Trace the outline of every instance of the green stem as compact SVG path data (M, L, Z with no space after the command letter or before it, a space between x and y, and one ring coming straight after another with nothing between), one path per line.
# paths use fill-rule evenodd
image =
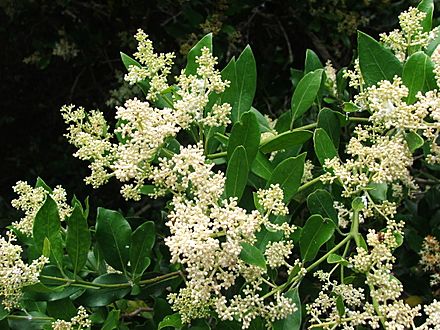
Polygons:
M222 158L227 156L227 152L225 151L223 152L222 152L206 155L207 159L215 159Z
M75 280L71 279L45 275L40 275L40 278L55 281L62 282L72 286L82 287L89 288L94 288L98 289L103 288L125 288L133 286L131 283L119 283L111 284L97 283L89 282L81 280ZM178 272L174 272L167 274L161 275L154 278L143 280L139 282L139 285L146 285L160 282L169 279L175 278L180 276L180 272L176 271Z
M298 188L297 192L300 192L304 190L317 183L321 180L321 176L319 176L305 183Z
M31 320L50 321L54 321L54 318L50 317L36 316L28 315L30 316L24 315L9 315L6 317L10 319L25 320Z

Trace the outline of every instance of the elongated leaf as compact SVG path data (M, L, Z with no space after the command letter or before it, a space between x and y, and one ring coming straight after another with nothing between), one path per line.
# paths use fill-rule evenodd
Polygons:
M131 244L129 253L130 261L130 267L133 279L138 279L136 278L141 277L149 265L151 261L150 259L151 251L154 245L155 239L155 229L154 222L148 221L139 226L131 235Z
M302 153L302 154L296 157L292 157L288 158L280 163L278 165L274 170L270 179L267 184L267 188L272 184L276 184L278 183L284 192L284 201L287 202L292 198L297 191L301 183L301 180L303 175L306 153Z
M411 152L413 152L424 145L424 139L418 134L416 132L410 131L405 135L405 139Z
M36 181L35 188L40 187L41 187L45 190L50 193L54 192L53 191L44 181L42 178L38 177Z
M242 146L237 146L231 157L228 162L228 165L226 173L226 180L225 189L227 197L236 197L240 200L245 188L247 181L249 170L249 165L247 160L246 149Z
M134 59L122 52L120 52L120 55L123 63L126 69L129 70L130 66L141 67L142 67L142 65ZM141 81L136 83L145 95L147 95L150 87L150 85L148 81Z
M67 226L66 245L66 249L69 256L72 262L74 273L75 275L83 268L87 261L87 257L91 243L91 237L90 232L88 228L87 220L84 216L82 210L76 205L67 221L68 227Z
M125 218L119 213L115 211L102 208L98 208L96 230L96 239L101 250L104 256L105 261L116 270L125 271L129 258L129 254L130 240L132 232L129 224Z
M101 329L102 330L111 330L118 329L120 314L120 310L114 310L110 311Z
M255 114L260 128L260 132L262 133L267 132L272 132L273 130L270 126L268 119L259 111L253 107L252 106L250 111L254 113Z
M318 127L324 129L333 142L334 146L338 149L340 137L340 126L339 119L335 112L328 108L324 108L319 112L318 117Z
M159 323L158 328L158 330L160 330L167 327L172 327L176 329L181 329L183 326L181 318L179 313L173 313L175 314L165 316L163 320Z
M273 330L301 330L302 315L301 300L300 301L298 286L291 289L286 292L284 296L291 299L295 303L296 307L296 311L288 316L284 319L275 321L273 324Z
M48 195L44 203L36 214L33 226L33 236L35 244L38 250L42 252L43 250L45 238L50 242L50 254L54 259L56 263L60 266L62 265L63 250L60 221L58 209L56 202Z
M262 252L256 247L245 242L242 242L241 245L242 249L240 253L240 259L244 261L249 264L257 266L263 269L266 269L266 261Z
M373 200L382 202L383 201L387 199L388 184L384 183L375 183L371 182L373 183L369 183L367 187L372 190L368 190L369 195L373 198Z
M304 70L304 74L314 71L318 69L322 69L323 65L320 60L318 56L313 50L307 48L306 52L305 65Z
M236 62L237 86L237 90L236 101L233 105L232 112L232 122L236 122L240 120L242 114L250 110L252 105L255 94L256 88L256 78L257 76L255 59L250 46L247 46L240 55Z
M387 80L392 81L395 75L401 76L402 70L402 65L390 50L384 47L378 42L371 37L364 33L359 31L358 34L358 45L359 63L362 75L367 86L373 85L382 80Z
M433 72L434 64L430 58L424 52L420 51L410 56L405 64L403 68L402 79L404 85L408 87L409 93L406 101L409 104L413 104L416 100L416 94L420 91L426 91L435 88L436 84L435 75Z
M318 93L321 84L323 69L319 69L305 75L299 82L293 94L291 101L291 105L292 117L290 126L292 129L294 121L302 116L312 105Z
M338 156L338 154L332 140L330 138L324 129L320 128L317 128L314 133L314 146L316 155L321 165L324 165L326 159L331 159Z
M338 222L338 215L333 205L333 199L330 193L326 190L318 189L308 196L307 201L307 205L309 210L311 214L318 214L325 218L330 218L337 226Z
M207 47L212 53L212 33L210 33L206 35L199 41L197 43L188 53L187 58L187 64L185 70L185 74L188 75L196 75L197 71L198 65L196 62L196 57L200 56L202 53L202 48Z
M333 234L335 229L335 225L331 220L322 218L322 216L318 215L312 215L306 222L302 230L300 240L300 250L303 261L306 262L314 259L318 253L321 246L331 238Z
M228 141L227 154L228 158L230 158L236 147L241 145L245 148L247 157L248 164L252 164L256 156L259 147L260 139L260 132L258 122L254 113L250 112L246 112L246 113L242 115L240 122L236 122L233 127Z
M269 180L271 176L274 169L274 168L271 162L260 152L258 152L255 159L252 164L251 167L251 171L258 176L266 180Z
M271 137L263 141L260 146L260 152L267 153L272 152L277 150L288 149L294 146L301 145L307 141L313 136L312 132L305 130L300 130L296 131L289 131L285 132L273 137Z
M432 20L433 16L434 6L433 0L422 0L417 7L417 9L426 13L426 17L424 19L421 24L423 28L423 32L427 32L431 31L432 25Z

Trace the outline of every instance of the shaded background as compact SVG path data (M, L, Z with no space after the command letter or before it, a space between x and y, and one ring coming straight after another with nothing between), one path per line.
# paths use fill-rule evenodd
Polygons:
M409 1L373 0L308 0L270 1L240 0L200 1L168 0L154 1L126 0L88 1L48 0L0 0L0 130L1 134L0 167L0 228L11 221L13 212L9 201L15 197L11 188L17 180L27 180L32 186L39 175L51 186L60 184L66 188L70 198L74 192L81 200L90 194L92 209L98 205L111 208L138 211L147 205L139 203L127 203L120 197L118 183L113 181L93 193L82 181L88 171L87 164L72 157L74 151L63 136L65 126L58 111L63 104L72 103L102 110L109 120L114 116L116 105L126 98L138 95L139 91L126 85L122 79L124 70L118 54L120 50L132 55L136 45L132 36L140 27L150 35L158 51L174 51L181 65L184 61L184 55L197 40L209 31L214 33L214 52L219 58L221 68L232 56L239 54L246 44L250 44L257 60L258 84L254 107L273 117L289 108L291 91L290 68L302 68L306 49L313 49L324 62L330 58L337 69L352 62L356 28L375 36L396 26L398 13L415 2Z

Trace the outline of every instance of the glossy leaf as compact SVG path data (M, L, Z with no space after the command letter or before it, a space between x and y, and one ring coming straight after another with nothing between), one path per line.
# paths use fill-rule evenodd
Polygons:
M368 184L367 188L369 188L368 193L375 201L382 201L387 200L387 196L388 186L386 183L371 183L369 184Z
M101 329L102 330L110 330L119 329L118 325L119 325L120 314L120 310L116 310L114 309L108 313L108 315Z
M266 180L269 180L271 176L274 169L274 168L271 162L260 152L258 152L255 159L252 164L251 167L251 171L258 176Z
M266 261L262 252L256 247L248 243L242 241L241 245L242 249L240 253L240 259L249 264L257 266L263 269L266 269Z
M267 188L272 184L276 184L278 183L284 192L284 201L287 202L292 198L297 191L300 185L303 174L306 155L306 153L302 153L302 154L296 157L292 157L288 158L280 163L278 165L274 170L270 179L267 184Z
M142 276L142 275L150 264L151 260L150 258L152 249L154 245L155 241L155 235L156 235L154 222L148 221L139 226L131 235L131 244L129 253L130 263L130 269L132 274L132 278L136 279Z
M273 130L270 126L268 119L259 111L253 107L252 106L250 111L254 113L255 114L259 125L260 131L261 133L268 132L272 132Z
M328 219L324 219L321 215L311 215L306 222L302 230L300 240L300 250L303 261L306 262L314 259L318 253L321 246L325 243L331 238L333 234L335 229L335 225L332 221Z
M382 46L381 44L371 37L364 33L359 31L358 34L358 45L359 63L363 78L367 86L375 85L378 82L382 80L387 80L392 81L395 75L401 76L402 70L402 65L390 50Z
M87 258L91 243L91 236L90 232L88 228L87 220L84 216L82 210L77 206L75 206L70 217L67 218L67 225L68 223L66 238L66 249L69 256L72 262L74 274L76 274L83 268L87 261Z
M240 200L246 186L249 170L249 165L247 160L246 149L242 146L237 146L234 151L228 162L226 173L226 178L225 191L227 197L236 197Z
M256 82L257 76L255 59L250 46L247 46L240 55L236 62L237 88L236 101L233 105L232 110L232 122L234 123L240 120L242 114L250 110L254 99L256 88Z
M185 74L188 75L196 75L197 73L198 64L196 62L196 57L200 56L202 53L202 48L207 47L212 53L212 33L210 33L206 35L199 41L198 41L196 45L192 47L187 56L187 64L185 70Z
M307 199L307 205L309 210L311 214L318 214L325 218L330 218L337 226L338 222L338 215L333 205L333 198L331 194L327 191L322 189L318 189L309 195Z
M102 208L98 208L96 231L96 239L101 250L104 256L105 261L116 270L125 271L129 258L129 253L130 241L132 232L129 224L121 214L115 211Z
M255 158L259 147L260 139L260 131L257 119L254 113L250 112L246 112L246 113L242 115L240 122L236 122L233 127L228 142L227 152L228 160L231 156L237 146L242 146L246 149L247 160L250 165Z
M317 128L314 133L314 146L316 155L321 165L324 165L326 159L331 159L338 156L338 154L332 140L330 138L324 129L320 128Z
M167 327L172 327L176 329L181 329L183 326L181 318L179 313L173 313L175 314L165 316L163 320L159 323L158 328L158 330L160 330Z
M318 127L324 129L333 142L334 146L338 149L340 138L340 125L338 117L335 112L328 108L324 108L319 112L318 117Z
M309 73L304 76L299 82L293 94L291 101L291 105L292 117L290 126L292 129L294 121L302 116L312 105L318 93L321 83L323 71L324 70L320 69Z
M50 196L47 196L44 203L36 214L33 226L33 236L36 247L39 251L43 251L44 243L46 237L50 244L50 254L54 259L56 263L60 266L62 265L63 251L63 246L61 234L61 227L57 204Z
M344 266L348 266L349 264L349 263L346 259L339 255L334 253L331 253L327 258L327 263L331 264L335 264L336 263L340 264Z
M304 69L304 73L306 74L310 72L314 71L318 69L322 69L323 65L320 60L318 56L313 50L307 48L306 53L305 64Z
M411 152L413 152L424 145L424 140L420 135L413 131L411 131L405 134L405 139Z
M284 149L288 149L292 147L297 145L301 145L307 141L313 136L312 132L305 130L300 130L296 131L288 131L267 139L263 140L260 146L260 151L264 153L269 153L275 151Z
M420 91L425 91L436 88L435 74L433 73L434 65L430 57L421 51L415 53L409 57L405 64L403 68L402 79L403 84L409 89L409 93L406 101L409 104L413 104L416 100L416 94Z
M433 16L434 6L433 0L423 0L418 4L417 9L426 13L426 16L421 23L421 25L423 28L423 32L427 32L431 31L432 25L432 20Z
M301 302L299 294L298 286L287 291L284 296L291 299L295 304L297 308L295 312L287 316L286 318L273 322L273 330L300 330L302 323L302 313Z
M99 307L106 306L115 301L121 299L127 295L131 290L131 286L126 286L124 287L117 287L94 289L87 289L78 299L78 303L84 306L93 307ZM93 280L93 283L108 284L128 284L126 277L123 275L115 273L111 273L102 275Z

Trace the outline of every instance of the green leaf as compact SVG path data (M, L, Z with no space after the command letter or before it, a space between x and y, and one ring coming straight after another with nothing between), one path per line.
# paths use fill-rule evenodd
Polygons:
M426 17L424 19L421 23L421 25L423 28L423 32L427 32L431 31L432 25L432 20L433 16L434 6L433 0L422 0L417 7L419 10L426 13Z
M336 305L338 313L338 314L341 318L345 313L345 308L343 299L341 295L338 295L337 299L336 300Z
M267 188L272 184L276 184L278 183L284 192L284 202L288 202L295 194L300 186L303 174L306 155L306 153L302 153L302 154L295 157L290 157L278 164L278 165L274 170L270 179L267 183Z
M242 249L240 253L240 259L249 264L257 266L265 270L266 270L266 261L262 252L256 247L248 243L242 241L241 245Z
M301 302L299 294L299 290L298 286L297 286L285 292L284 296L291 299L295 304L297 308L295 312L287 316L286 318L273 322L273 330L300 330L302 322L302 313Z
M108 315L101 329L102 330L110 330L119 329L118 324L119 326L120 310L116 310L114 309L108 313Z
M326 190L318 189L309 195L307 199L307 205L309 210L311 214L318 214L325 218L330 218L337 226L338 222L338 215L333 205L333 198L331 194Z
M131 235L131 244L129 253L130 261L130 267L133 280L141 277L151 262L150 258L151 252L155 242L155 227L154 222L148 221L139 226Z
M4 319L9 315L9 311L6 310L0 302L0 321Z
M358 31L358 45L359 63L362 75L367 86L373 85L382 80L387 80L392 81L395 75L401 76L402 70L402 65L390 50L384 47L378 42L363 32Z
M140 189L140 194L147 195L153 194L155 191L155 186L153 185L143 185Z
M268 119L259 111L253 107L252 106L250 111L254 113L255 114L259 125L260 131L261 133L268 132L273 132L273 130L270 126Z
M406 101L409 104L413 104L416 100L416 94L420 91L425 91L436 88L435 74L433 72L434 64L430 58L424 52L420 51L411 55L406 62L403 68L402 79L403 84L408 87L409 93Z
M228 159L231 157L237 146L242 146L245 148L247 157L248 164L252 164L256 156L259 147L260 139L260 132L258 122L256 117L254 113L250 112L247 112L242 115L240 122L236 122L233 127L228 142L227 153Z
M247 46L240 55L236 63L237 87L237 91L236 100L232 108L232 122L234 123L240 120L242 114L250 110L254 99L256 88L256 78L257 76L255 59L250 46Z
M405 139L407 143L408 147L412 153L419 148L423 146L424 142L424 140L420 135L413 131L411 131L405 134Z
M387 200L387 196L388 186L386 183L375 183L373 182L368 184L367 188L369 188L368 193L375 201L382 201Z
M338 149L340 138L340 125L338 117L335 112L328 108L323 108L318 115L318 127L324 129L333 142L334 146Z
M338 156L338 154L332 140L330 138L324 129L320 128L317 128L314 133L314 146L316 155L321 165L324 165L326 159L331 159Z
M76 274L83 268L87 261L87 258L91 243L91 236L90 232L88 228L87 220L84 216L79 206L75 206L73 210L71 215L66 220L68 225L67 229L66 240L66 249L69 256L72 262L74 274Z
M225 190L227 197L236 197L240 200L246 186L249 170L249 166L248 162L245 148L242 146L237 146L234 151L228 162L226 173L226 177Z
M181 318L179 313L173 313L175 314L165 316L163 320L159 323L158 328L158 330L160 330L167 327L173 327L176 329L181 329L183 326Z
M42 178L38 177L36 181L35 188L41 187L46 191L50 193L54 192L53 191L44 181Z
M272 174L274 168L273 167L272 163L260 152L258 152L254 161L251 166L251 171L258 176L266 180L269 180Z
M360 197L356 197L352 202L351 204L353 211L360 211L365 208L365 204L363 199Z
M120 55L123 63L126 69L129 70L130 66L141 67L142 67L142 65L134 59L122 52L120 52ZM144 80L136 83L145 95L147 95L150 87L150 85L148 81Z
M296 131L288 131L277 135L273 137L270 137L262 141L260 147L260 151L264 153L268 153L279 150L292 148L292 146L301 145L307 141L313 136L312 132L305 130L300 130Z
M349 264L347 260L341 256L337 254L333 253L331 253L327 258L327 263L331 264L335 264L336 263L341 264L345 266L348 266Z
M121 214L115 211L102 208L98 208L96 230L96 239L107 263L115 269L125 272L129 257L129 248L132 231L129 224Z
M207 47L211 52L212 54L212 33L210 33L206 35L199 41L197 43L188 53L187 58L187 64L185 70L185 74L188 75L196 75L197 73L198 64L196 62L196 57L200 56L202 53L202 48Z
M97 289L87 289L77 300L78 303L84 306L93 307L99 307L106 306L117 300L124 298L131 290L131 286L126 286L122 287L103 288ZM92 283L107 284L117 285L118 284L128 284L126 277L124 275L113 273L102 275L94 279Z
M344 102L343 107L343 111L346 112L357 112L361 111L361 108L355 104L351 102Z
M314 71L318 69L322 69L323 65L320 60L318 56L313 50L307 49L306 52L305 65L304 70L304 74Z
M290 127L293 128L293 124L295 120L301 117L312 105L318 93L321 83L323 71L322 69L318 69L305 75L299 82L293 94L291 101L291 106L292 116L291 123Z
M50 244L50 253L60 268L62 264L63 252L63 247L61 233L61 228L58 208L56 202L48 195L44 203L36 214L33 226L33 236L35 244L38 250L42 253L46 237Z
M59 299L61 300L52 301L48 301L47 304L47 314L52 317L56 319L62 319L68 321L77 314L77 310L72 302L73 301L69 298Z
M335 226L333 222L329 219L325 219L319 215L313 215L308 218L302 230L300 240L300 250L303 261L306 262L314 259L318 253L321 246L329 240L332 236L335 230Z

